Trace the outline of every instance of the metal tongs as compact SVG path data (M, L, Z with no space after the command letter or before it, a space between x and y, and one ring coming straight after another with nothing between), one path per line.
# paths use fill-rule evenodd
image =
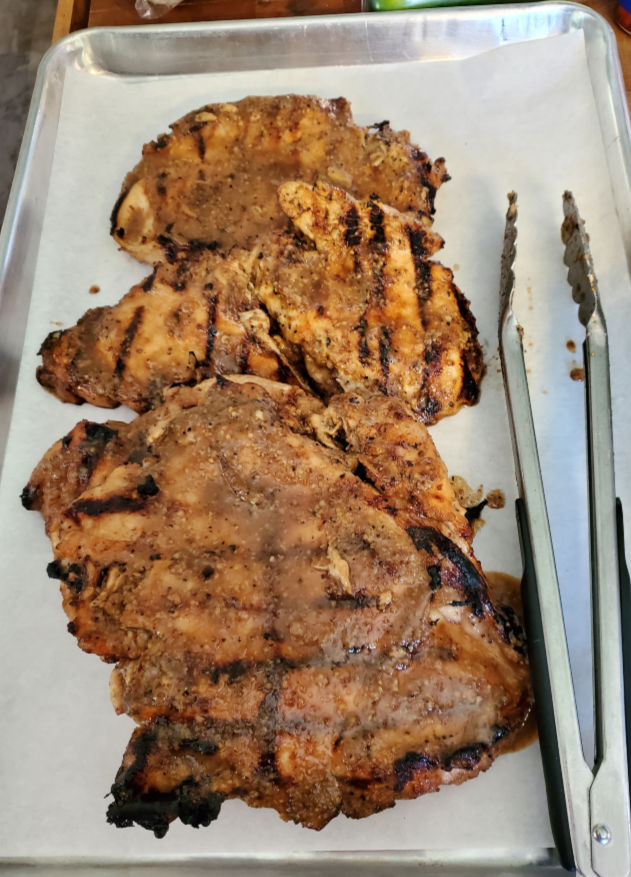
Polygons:
M629 615L629 577L624 558L621 506L615 494L607 332L587 237L571 192L563 195L564 220L562 229L568 277L586 334L583 347L585 372L590 522L595 733L595 757L592 769L583 754L552 543L537 448L522 343L522 332L512 308L515 279L513 268L516 238L517 197L510 193L501 269L499 344L510 421L519 493L517 513L524 563L522 590L542 755L552 829L562 866L588 877L628 877L631 873L631 824L628 751L630 723L625 722L625 706L631 712L631 619Z

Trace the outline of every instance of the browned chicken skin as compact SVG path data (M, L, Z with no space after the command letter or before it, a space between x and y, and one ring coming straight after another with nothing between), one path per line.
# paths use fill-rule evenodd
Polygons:
M109 819L120 826L138 823L162 835L175 817L194 825L210 823L226 798L240 797L253 806L274 807L282 817L319 829L339 812L358 818L449 783L459 783L485 769L529 713L531 698L521 629L507 608L494 606L471 546L471 531L425 427L397 399L349 393L337 396L328 407L295 387L243 376L172 389L163 405L129 423L80 424L45 455L22 494L25 506L42 510L55 555L48 574L60 578L65 610L80 647L114 663L111 695L116 708L139 722L114 785Z
M409 140L409 133L392 131L387 122L368 128L355 125L346 99L327 100L312 96L288 95L276 97L249 97L238 102L209 105L190 113L171 126L173 132L145 145L141 162L127 177L112 214L112 233L123 248L140 261L155 262L173 259L182 247L228 249L234 245L248 247L260 236L287 224L277 200L277 187L285 180L323 181L342 187L355 197L366 198L374 194L401 212L433 214L435 192L447 176L443 158L434 162Z
M342 390L361 389L401 397L424 422L431 423L477 401L483 366L474 319L448 268L427 260L443 243L425 224L372 198L360 202L338 187L290 182L280 187L280 203L293 225L293 233L276 232L260 239L251 251L234 250L228 255L202 253L158 266L151 278L133 288L118 305L89 311L74 328L51 333L42 346L38 380L65 401L86 401L107 407L123 403L139 412L159 403L165 389L174 384L194 383L214 374L246 373L307 385L326 398Z

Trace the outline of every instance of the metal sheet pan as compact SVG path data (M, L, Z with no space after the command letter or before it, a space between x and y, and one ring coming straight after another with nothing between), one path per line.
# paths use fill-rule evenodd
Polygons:
M627 260L631 263L631 205L630 190L631 146L627 108L613 35L600 16L576 4L548 3L402 13L180 26L156 26L85 31L70 36L49 51L40 69L0 244L0 457L4 454L16 390L31 297L47 211L47 194L58 143L59 123L68 75L79 73L88 95L101 75L132 82L178 78L182 83L195 74L228 74L249 71L287 71L289 76L295 67L319 69L358 65L390 65L413 61L447 61L471 57L501 46L581 31L584 36L589 77L594 94L607 165L599 170L608 177ZM180 856L168 859L158 851L147 859L137 857L94 860L67 854L62 860L23 857L0 864L0 872L8 873L26 863L38 866L46 873L91 873L97 865L100 874L147 873L144 866L161 873L198 873L212 865L214 873L354 873L383 873L384 866L398 874L438 871L442 874L557 873L554 851L538 847L513 849L469 849L450 852L303 852L246 856Z

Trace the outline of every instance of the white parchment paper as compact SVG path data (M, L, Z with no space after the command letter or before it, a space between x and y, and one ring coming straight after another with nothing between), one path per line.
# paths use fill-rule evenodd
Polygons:
M586 745L591 748L588 569L583 438L583 384L568 377L579 361L582 332L565 278L560 237L562 191L571 187L586 220L610 331L619 494L631 510L631 475L625 453L629 425L628 337L631 309L626 263L614 209L581 32L509 46L460 61L266 71L132 80L74 70L68 71L19 384L0 493L0 552L3 590L0 665L3 692L0 713L1 856L137 859L202 855L321 850L508 849L550 846L551 840L537 744L499 759L489 772L458 788L449 788L358 822L339 817L319 834L282 822L273 810L251 810L240 802L226 802L218 822L199 832L176 823L161 842L140 828L119 830L105 824L106 796L132 729L129 719L115 716L107 694L109 667L80 651L66 629L56 583L45 576L52 553L39 516L21 509L18 495L44 450L83 417L104 421L109 412L62 404L38 386L34 376L40 342L54 327L72 325L88 307L112 303L150 271L116 249L109 235L109 215L125 174L139 159L141 146L189 110L208 102L238 99L246 95L298 92L350 98L357 122L365 124L388 119L395 128L409 128L415 141L432 156L445 155L452 180L439 191L435 228L447 239L440 261L453 268L477 318L487 364L481 403L433 427L434 438L453 475L506 492L506 509L486 513L487 524L475 541L484 568L520 575L521 565L514 515L514 473L496 345L499 269L507 191L517 190L520 204L517 274L519 316L524 326L531 390L568 622L568 630ZM102 290L94 297L87 292L94 283ZM571 339L578 345L575 355L565 345Z

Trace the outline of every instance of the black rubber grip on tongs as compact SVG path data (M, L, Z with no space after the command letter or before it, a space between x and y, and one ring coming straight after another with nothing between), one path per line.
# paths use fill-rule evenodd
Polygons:
M626 726L627 761L630 789L631 787L631 582L625 556L623 511L621 500L616 499L616 517L619 581L620 591L621 630L624 698Z
M535 709L552 832L561 865L568 871L576 870L563 785L563 778L559 760L557 735L554 718L553 704L543 632L532 548L525 507L522 499L516 499L516 510L524 570L521 587L529 657L535 697Z

